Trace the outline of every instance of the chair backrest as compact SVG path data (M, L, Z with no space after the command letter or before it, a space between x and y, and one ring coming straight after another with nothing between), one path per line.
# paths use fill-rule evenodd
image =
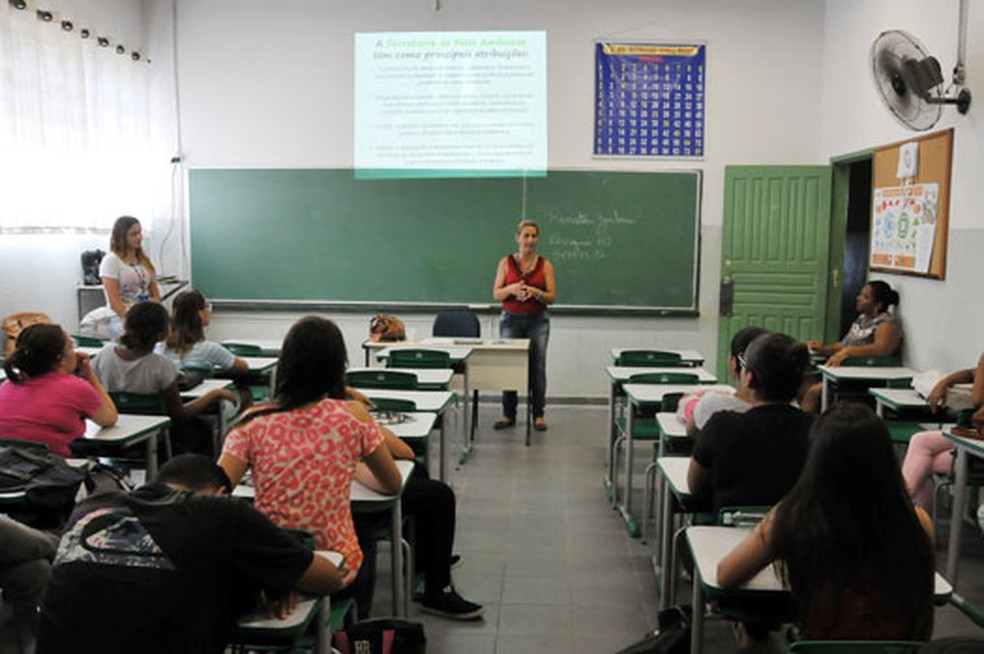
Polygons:
M896 355L890 356L856 356L848 357L840 364L844 366L887 367L896 367L902 365L901 356Z
M417 385L417 376L413 373L390 369L367 370L347 371L346 376L346 381L348 385L358 388L403 389L415 389Z
M663 412L676 412L680 401L685 393L679 392L681 393L667 393L663 395L661 402L660 411Z
M226 342L222 345L232 353L237 356L244 357L257 357L262 355L262 349L259 345L240 343Z
M925 643L914 641L891 641L887 640L881 641L874 640L868 641L842 641L831 640L827 641L799 641L791 644L790 653L815 654L847 654L858 652L872 654L909 654L917 652Z
M467 309L444 310L436 314L432 330L432 336L439 337L480 337L481 331L479 319L473 311Z
M450 354L446 351L422 349L400 349L391 350L387 362L387 367L396 368L425 368L442 369L451 368Z
M627 383L648 384L695 384L699 383L699 379L698 375L694 373L676 372L649 372L647 373L638 373L630 376Z
M744 505L742 506L731 506L721 507L718 512L717 523L724 526L752 526L762 521L771 509L772 507L768 505Z
M373 398L372 402L374 409L385 411L404 412L412 412L416 411L416 403L411 400L388 398Z
M108 341L99 338L77 334L72 334L71 336L80 347L103 347Z
M622 350L617 358L615 364L624 367L686 367L679 353L657 350Z
M47 444L40 442L9 438L0 438L0 445L23 447L40 451L48 451L49 449Z
M167 409L163 395L159 393L151 394L144 394L110 391L109 395L116 406L119 413L128 414L151 415L168 415Z

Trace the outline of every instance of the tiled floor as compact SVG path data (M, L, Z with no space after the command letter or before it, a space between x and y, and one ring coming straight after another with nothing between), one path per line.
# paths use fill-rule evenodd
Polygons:
M646 546L629 537L621 519L607 504L602 485L606 407L549 407L550 431L533 435L533 447L524 447L522 429L493 432L490 425L498 415L494 406L482 404L479 443L469 462L453 472L452 479L459 499L456 551L464 557L454 574L456 586L463 596L487 606L483 621L461 623L420 614L417 604L411 604L411 618L425 624L428 654L612 653L638 640L656 625L656 589ZM968 533L960 587L965 596L984 604L984 539ZM937 610L935 635L970 635L984 637L984 632L951 605ZM709 621L706 628L705 653L736 651L729 623ZM388 551L381 552L374 615L390 614ZM682 581L677 600L686 601L690 588ZM776 636L773 651L784 651ZM641 492L635 506L641 511Z

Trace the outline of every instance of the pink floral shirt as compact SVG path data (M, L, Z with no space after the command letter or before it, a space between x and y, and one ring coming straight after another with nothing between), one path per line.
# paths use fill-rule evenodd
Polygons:
M313 533L318 548L341 552L350 568L358 570L363 558L352 521L350 495L356 464L360 459L371 454L385 439L375 422L362 423L349 410L343 400L324 399L306 408L260 416L231 431L224 444L223 452L249 464L253 470L256 508L280 526L303 529Z

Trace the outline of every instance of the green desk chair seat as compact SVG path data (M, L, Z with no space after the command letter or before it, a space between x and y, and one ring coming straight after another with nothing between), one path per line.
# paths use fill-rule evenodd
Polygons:
M33 450L42 451L48 451L49 449L48 445L41 442L9 438L0 438L0 445L9 446L21 447Z
M381 369L350 371L346 373L346 384L356 388L396 389L413 390L417 388L417 376L413 373L387 368Z
M696 373L678 372L648 372L646 373L639 373L631 375L626 383L649 384L699 384L699 377Z
M689 367L687 363L683 362L680 353L657 350L622 350L616 359L615 365L622 367Z
M226 342L221 345L233 354L240 357L257 357L262 356L262 348L258 345L242 343Z
M448 369L452 368L450 354L446 351L417 348L402 349L391 350L387 362L387 368Z
M875 641L842 641L830 640L828 641L799 641L791 644L790 653L811 654L852 654L856 652L863 654L914 654L925 644L918 641L895 641L889 640Z

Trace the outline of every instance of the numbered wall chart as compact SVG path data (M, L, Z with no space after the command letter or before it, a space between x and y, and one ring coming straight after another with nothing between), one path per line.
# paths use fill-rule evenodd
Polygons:
M689 157L699 158L704 156L705 77L705 46L696 44L666 44L596 43L595 122L594 155Z
M935 235L939 185L934 183L898 187L876 188L873 194L873 216L870 267L914 272L927 273L930 265Z

